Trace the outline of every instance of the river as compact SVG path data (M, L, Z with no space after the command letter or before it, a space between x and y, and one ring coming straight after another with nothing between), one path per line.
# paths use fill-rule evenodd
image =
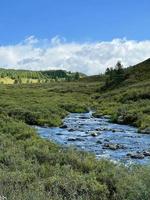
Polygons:
M66 147L72 146L78 149L94 153L98 159L104 158L111 160L115 162L121 162L127 164L150 164L150 135L142 134L138 132L137 128L130 126L126 125L122 125L116 124L109 122L109 119L104 117L98 118L93 117L91 112L87 113L82 113L80 114L76 113L72 113L67 116L64 120L64 124L61 128L59 127L46 128L40 127L36 127L40 136L44 138L48 139Z

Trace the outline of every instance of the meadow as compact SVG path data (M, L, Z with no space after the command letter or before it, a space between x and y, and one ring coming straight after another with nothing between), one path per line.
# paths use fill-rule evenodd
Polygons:
M91 80L87 79L70 82L55 82L40 84L24 84L0 85L0 179L0 196L4 196L9 200L42 200L86 200L146 200L150 199L150 191L149 186L150 180L149 176L150 170L150 166L134 166L126 167L122 165L118 165L106 160L97 160L94 155L72 149L63 148L47 140L41 139L31 125L48 126L60 126L64 117L70 112L87 112L90 108L96 111L95 115L110 115L112 121L116 121L119 123L127 123L139 127L139 130L144 130L149 128L150 120L150 100L149 96L150 92L150 82L142 80L131 84L125 83L112 89L103 90L103 79L100 78Z

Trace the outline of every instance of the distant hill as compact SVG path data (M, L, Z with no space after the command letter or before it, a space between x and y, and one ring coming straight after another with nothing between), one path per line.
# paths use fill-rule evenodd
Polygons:
M126 68L124 68L125 78L123 81L125 83L129 83L141 81L146 80L150 80L150 59L148 59L144 61L133 66L130 66ZM92 81L102 82L104 81L105 83L106 75L107 74L102 74L100 75L86 76L80 81L94 82Z
M24 70L6 69L0 68L0 83L8 84L19 83L40 83L54 81L65 80L67 81L76 80L85 76L84 74L76 72L77 73L68 72L64 70L56 70L38 71Z
M84 74L76 72L77 73L70 72L63 70L52 70L38 71L24 70L6 69L0 68L0 83L8 84L19 83L40 83L54 81L58 81L62 80L67 81L78 80L88 82L95 82L93 81L100 82L105 82L106 76L107 78L106 74L87 76ZM125 78L122 82L122 83L127 84L133 83L134 82L146 80L150 80L150 59L148 59L144 61L135 65L124 69L125 74Z

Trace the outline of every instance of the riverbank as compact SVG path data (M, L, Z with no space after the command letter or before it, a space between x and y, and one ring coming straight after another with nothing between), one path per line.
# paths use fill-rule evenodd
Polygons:
M135 126L144 133L149 133L150 125L150 117L149 110L150 100L149 96L150 92L150 85L149 81L143 82L135 83L129 86L127 85L112 90L104 91L100 91L103 82L95 81L87 83L87 82L68 82L46 84L28 85L0 85L0 90L1 94L0 99L0 108L2 112L8 115L13 118L21 120L30 125L49 126L60 126L64 117L70 112L75 112L79 113L83 112L87 112L89 107L96 110L96 115L110 115L112 121L118 123L131 125Z
M90 200L104 200L132 199L144 199L148 200L150 195L149 184L150 179L149 178L150 168L147 166L135 166L127 167L115 165L114 163L104 160L97 160L94 155L89 154L85 152L76 151L75 149L65 149L47 140L41 138L37 135L36 131L20 121L1 115L0 122L0 139L1 143L0 160L0 195L5 196L8 200L17 199L23 200L28 199L39 200L43 199L64 200L62 199L75 200L85 199Z
M110 115L111 117L112 122L123 124L132 125L138 128L140 133L141 132L149 135L150 131L150 95L149 97L150 91L150 82L148 81L141 81L134 83L129 85L129 84L103 92L99 93L96 93L92 95L92 99L96 101L95 102L96 111L95 115Z

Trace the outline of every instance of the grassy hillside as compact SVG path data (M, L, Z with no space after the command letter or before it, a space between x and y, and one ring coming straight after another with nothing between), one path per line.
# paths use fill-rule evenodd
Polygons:
M68 72L64 70L57 70L39 71L22 70L6 69L0 68L0 83L7 84L16 84L37 83L41 83L53 81L58 81L67 80L65 81L77 80L80 78L85 76L84 74L80 73L77 72L77 73Z
M144 131L150 129L150 82L149 78L139 79L128 76L118 84L104 89L108 76L104 76L85 78L80 81L63 82L65 81L39 84L24 84L0 85L0 196L5 196L9 200L67 200L150 200L150 189L149 187L150 179L149 175L150 171L150 166L136 166L126 167L102 160L99 161L95 159L94 155L77 151L73 149L65 149L49 141L40 138L36 132L36 130L28 125L53 126L60 126L64 117L70 112L85 112L89 109L96 109L96 116L104 114L110 115L112 120L121 123L131 124L137 126ZM136 71L136 67L127 69L128 74L133 74L132 69ZM148 72L143 76L147 77Z
M121 71L118 73L117 69L114 69L99 78L99 83L101 80L101 86L97 91L92 97L96 103L96 110L97 110L96 114L106 114L111 116L112 121L124 124L128 124L136 126L144 133L150 133L150 59L145 61L134 66L119 70Z
M128 75L128 79L133 80L139 81L144 80L150 80L150 59L148 59L136 65L130 67L126 70Z

